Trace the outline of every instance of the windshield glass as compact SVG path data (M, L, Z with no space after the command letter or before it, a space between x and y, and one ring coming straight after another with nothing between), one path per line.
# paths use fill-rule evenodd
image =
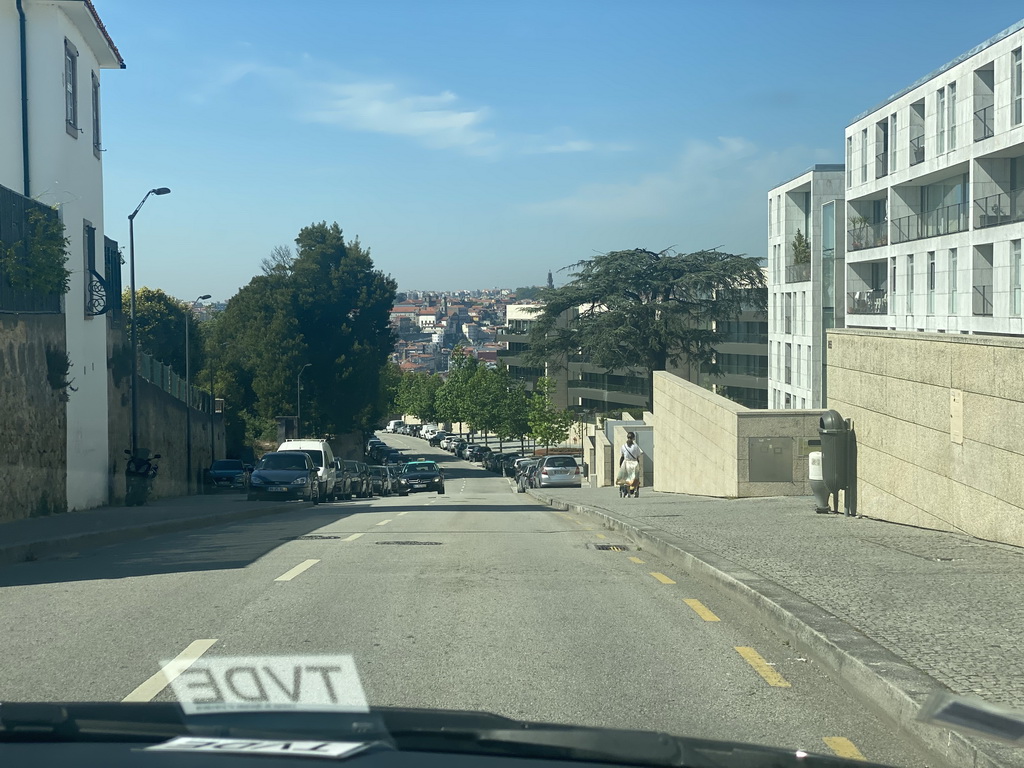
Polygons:
M307 465L301 455L282 453L273 453L263 457L257 466L257 470L301 470L306 469Z
M547 457L544 462L545 466L560 468L574 468L578 465L576 461L573 457L565 456L555 456L551 457Z
M412 462L403 466L403 472L407 473L416 472L438 472L438 465L433 462Z
M319 450L305 449L301 450L310 457L315 467L319 468L323 466L324 460L324 452Z

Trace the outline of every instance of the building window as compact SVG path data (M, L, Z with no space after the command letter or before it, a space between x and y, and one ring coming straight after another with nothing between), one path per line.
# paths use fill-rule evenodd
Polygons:
M769 197L768 226L768 232L770 238L773 233L773 199Z
M957 248L951 248L948 253L949 263L949 315L957 315L958 268L957 261Z
M937 138L936 149L937 153L943 153L945 150L945 129L946 113L945 88L939 88L937 92L936 120L937 122Z
M861 167L861 182L864 183L867 181L867 169L868 147L868 132L866 128L862 130L861 139L861 158L862 162Z
M957 125L956 104L956 83L950 83L947 87L947 105L948 147L951 151L956 148L956 129Z
M94 151L98 154L101 149L100 118L100 101L99 80L95 73L92 73L91 84L92 123L93 145Z
M935 252L928 252L927 273L927 313L930 315L934 314L934 305L936 274L936 265Z
M801 371L802 346L797 344L795 364L795 380L798 386L802 384Z
M1011 307L1012 315L1017 316L1021 316L1021 239L1011 241Z
M897 114L893 113L890 118L890 132L889 130L891 156L889 166L890 173L897 169Z
M64 76L66 127L69 134L76 138L78 134L77 74L77 62L78 54L77 50L69 41L65 40L64 53Z
M907 256L907 293L906 310L907 314L913 314L914 275L914 257L912 254Z
M847 186L852 188L853 160L853 140L852 136L847 136L846 157L847 179Z
M891 257L890 262L890 285L889 289L890 293L889 306L890 310L895 314L895 301L897 285L897 261L896 257Z
M1022 89L1022 55L1022 48L1017 48L1012 53L1011 85L1012 93L1012 125L1020 125L1022 121L1022 96L1024 96Z
M784 383L788 384L792 383L792 343L785 343L785 358L784 379ZM789 396L787 394L787 401Z

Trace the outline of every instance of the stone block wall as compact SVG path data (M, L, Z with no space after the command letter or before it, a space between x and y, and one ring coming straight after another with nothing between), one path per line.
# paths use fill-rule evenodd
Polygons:
M858 439L859 514L925 528L960 532L985 539L1024 546L1024 484L1019 481L1024 460L1024 339L928 333L845 329L828 332L829 349L828 376L830 405L845 418L853 419Z
M0 522L67 511L67 407L63 390L52 387L53 367L67 354L64 314L0 314L0 454L0 478L3 482L3 491L0 495Z

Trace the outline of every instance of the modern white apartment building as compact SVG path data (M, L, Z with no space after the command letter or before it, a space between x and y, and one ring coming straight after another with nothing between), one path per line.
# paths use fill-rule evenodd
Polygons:
M844 245L842 235L844 184L844 165L819 164L771 190L768 197L769 373L768 407L776 409L818 408L825 405L825 330L843 326Z
M1024 236L1024 94L1022 90L1023 21L949 62L855 119L846 129L846 326L972 334L1024 334L1021 315L1021 241Z

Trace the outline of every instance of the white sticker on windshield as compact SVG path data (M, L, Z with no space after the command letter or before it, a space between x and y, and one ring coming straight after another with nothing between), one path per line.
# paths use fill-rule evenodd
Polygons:
M367 746L365 743L355 742L286 741L190 737L181 736L164 743L147 747L146 750L163 751L210 752L229 753L262 754L314 757L336 759L346 757Z
M199 658L172 682L174 692L186 715L227 711L255 711L280 710L369 712L368 703L351 654L334 656L210 657Z

